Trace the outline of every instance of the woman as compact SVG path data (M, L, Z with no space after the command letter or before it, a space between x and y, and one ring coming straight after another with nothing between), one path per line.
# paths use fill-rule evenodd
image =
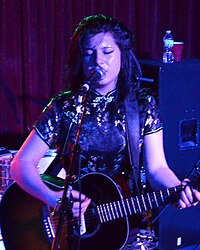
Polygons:
M112 18L101 15L87 17L79 24L72 37L69 62L68 83L72 92L64 92L53 99L43 112L33 128L30 134L15 157L11 167L11 175L21 187L33 196L52 207L56 207L56 202L62 195L62 191L53 191L46 186L41 179L36 168L39 161L48 149L56 146L60 155L64 158L64 166L70 164L71 151L74 145L82 109L83 94L81 90L85 79L92 79L91 75L96 74L98 79L90 81L90 86L86 93L85 110L78 140L78 144L80 148L80 169L72 171L81 176L93 172L100 172L111 177L122 176L129 186L131 192L136 193L138 177L137 166L132 166L130 161L131 147L128 143L127 137L128 131L125 101L129 95L137 98L139 121L139 151L144 150L144 158L148 180L154 189L168 188L182 184L181 182L169 168L166 161L163 149L163 130L157 106L153 97L148 91L139 89L139 80L141 76L141 71L133 50L133 40L131 32L118 21ZM200 194L196 190L192 190L186 185L180 196L177 204L181 208L189 207L194 204L194 200L200 200ZM81 200L81 213L83 214L91 200L82 193ZM72 210L75 217L79 216L79 203L74 201ZM72 194L74 199L78 199L79 193L73 190Z

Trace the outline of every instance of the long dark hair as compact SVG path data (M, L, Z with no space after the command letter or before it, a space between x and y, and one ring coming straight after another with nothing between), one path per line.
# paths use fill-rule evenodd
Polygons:
M106 16L102 15L93 15L85 18L80 22L73 35L71 39L68 67L69 67L68 80L70 84L70 88L75 91L79 90L84 80L84 76L82 68L83 56L83 49L85 44L89 43L90 39L95 35L99 33L110 33L113 37L121 52L121 67L118 79L117 85L118 99L123 100L129 91L131 86L136 89L138 88L138 80L141 75L141 70L138 62L135 56L133 48L133 36L131 32L119 21L111 17Z

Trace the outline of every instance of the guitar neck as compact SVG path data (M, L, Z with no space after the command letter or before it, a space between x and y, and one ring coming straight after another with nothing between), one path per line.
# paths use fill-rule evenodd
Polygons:
M150 193L117 201L99 205L97 206L97 210L99 217L101 223L110 221L121 218L148 210L153 210L151 209L157 208L163 205L171 203L178 200L180 193L183 190L182 185L179 185L179 186L157 191Z

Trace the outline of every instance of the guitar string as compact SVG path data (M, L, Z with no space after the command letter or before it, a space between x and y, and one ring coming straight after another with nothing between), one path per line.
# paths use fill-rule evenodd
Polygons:
M156 198L156 199L160 198L160 199L158 202L158 205L156 202L156 206L157 208L159 204L160 205L164 204L163 199L163 197L161 199L160 197L160 192L162 192L162 195L164 196L164 200L168 199L170 198L167 191L169 191L170 192L175 190L175 193L179 193L182 189L182 185L178 185L180 186L170 188L166 190L161 190L150 193L148 195L151 196L151 200L149 200L155 204L155 200L154 195ZM92 208L88 208L84 215L85 215L85 219L88 221L96 219L98 222L98 213L96 208L99 206L103 206L101 205L97 205L97 206ZM134 197L128 198L124 200L120 200L121 205L122 207L122 202L126 200L126 201L130 202L130 205L132 200L135 205L137 204L137 199L139 199L139 201L142 205L145 201L149 203L150 203L147 196L147 194L143 195L143 199L142 200L142 196L138 196ZM125 212L123 208L123 216L118 216L117 218L116 214L118 211L116 213L115 209L112 213L111 208L111 203L106 203L103 205L107 205L105 209L106 209L105 213L109 213L110 212L112 214L111 218L112 216L111 220L117 219L124 217L128 210L126 211ZM131 214L139 213L139 208L136 209L136 213L134 210L134 208L132 204L131 207L131 212L128 213L128 215L133 215ZM58 222L58 216L52 216L51 218L53 222L54 223ZM152 204L144 204L150 209L143 209L143 211L149 210L153 209L151 207ZM77 221L73 221L73 224L77 224ZM106 219L106 221L105 222L110 220L111 219ZM146 207L143 204L144 208ZM94 213L94 209L96 210ZM113 216L114 213L115 216ZM114 203L116 202L111 202Z

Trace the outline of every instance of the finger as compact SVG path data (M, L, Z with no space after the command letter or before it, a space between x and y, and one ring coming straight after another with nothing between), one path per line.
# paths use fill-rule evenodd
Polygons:
M86 210L91 201L91 199L87 198L85 200L81 205L82 205L81 208L81 213L84 213Z
M192 190L190 186L186 186L184 190L184 191L186 198L189 202L191 205L193 202L193 194Z
M73 202L73 208L72 206L73 215L74 217L78 217L80 213L80 203L78 202Z
M81 203L78 201L74 201L73 204L73 208L75 209L84 208L88 206L91 201L91 199L87 198L82 202Z
M77 199L75 200L81 199L81 201L85 200L86 199L86 195L82 194L79 194L81 193L75 190L72 190L72 195L74 199Z
M196 198L199 202L200 200L200 192L198 190L194 189L193 190L193 194Z
M191 206L191 204L187 197L185 192L183 190L181 193L181 196L179 200L179 203L182 208L189 207Z
M192 190L193 195L193 199L194 201L193 205L197 205L200 200L200 192L195 189Z
M73 209L75 210L79 210L80 206L80 202L73 202Z
M180 199L178 202L178 207L176 208L182 209L187 207L184 201Z
M74 202L73 205L73 213L74 217L78 217L80 214L81 212L81 215L84 214L87 208L91 201L91 199L87 198L86 198L84 202L80 203L81 202Z

